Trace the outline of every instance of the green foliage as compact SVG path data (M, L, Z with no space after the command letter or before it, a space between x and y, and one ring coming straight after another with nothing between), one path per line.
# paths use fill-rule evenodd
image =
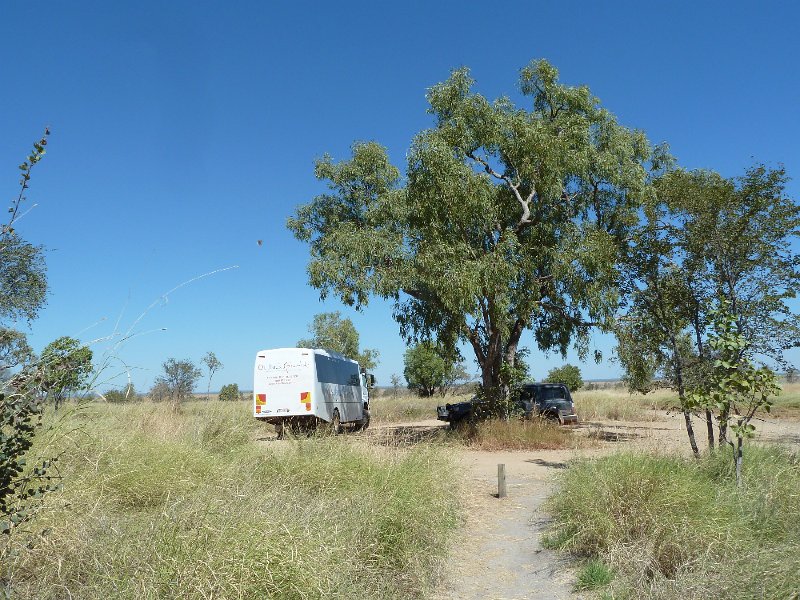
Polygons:
M601 561L594 559L589 559L581 568L578 573L576 587L577 590L595 590L607 586L613 579L613 571Z
M0 377L6 375L10 369L30 362L33 357L33 352L27 341L25 334L19 331L0 326Z
M54 459L33 459L32 447L41 428L43 406L38 393L45 364L32 363L32 353L23 333L0 325L0 373L5 375L8 369L21 365L25 368L3 385L0 391L0 533L8 535L32 518L35 510L45 495L57 488L54 472ZM32 169L44 156L49 130L45 132L21 166L20 191L8 210L9 220L0 227L0 319L33 319L45 302L46 282L42 249L24 242L15 232L14 225L25 199ZM8 547L5 541L0 545L0 566L6 561ZM0 584L6 580L0 575Z
M104 393L103 396L107 402L112 403L132 402L138 400L138 397L134 386L132 383L128 383L123 390L113 389L109 390Z
M359 350L359 334L349 318L342 318L340 311L322 313L315 315L313 322L308 328L313 337L309 339L302 339L297 342L297 347L320 348L334 351L358 362L360 367L369 370L374 369L378 363L379 354L378 350L370 349Z
M238 385L234 383L235 384L230 384L224 385L221 389L219 393L219 401L237 401L242 399L242 396L239 390Z
M548 372L546 382L561 383L567 385L568 389L573 392L579 389L583 386L583 382L581 373L579 367L567 364L561 367L552 369Z
M197 368L191 360L178 360L171 358L162 364L164 373L156 378L154 389L160 386L160 392L166 394L173 404L173 407L177 410L183 400L190 396L196 384L197 380L202 374L199 368Z
M91 349L81 344L77 339L66 336L62 336L46 346L42 352L40 360L42 375L42 389L54 402L57 409L69 394L80 389L88 383L93 370Z
M622 127L586 88L559 84L557 70L545 61L534 61L521 72L520 84L527 106L515 107L507 96L492 102L473 91L468 69L456 69L446 81L429 89L427 97L435 124L416 135L409 150L405 176L389 162L385 149L373 142L353 144L351 159L336 163L328 155L316 163L315 176L328 184L328 192L299 207L287 223L297 238L310 244L309 278L323 297L335 293L345 304L364 307L373 295L394 301L394 315L406 340L437 339L447 348L455 348L460 340L471 345L485 386L508 388L506 362L512 367L522 332L532 328L539 349L565 351L574 341L582 357L587 353L590 327L610 327L619 300L617 262L619 248L650 185L644 163L654 158L644 134Z
M747 486L737 489L732 476L733 468L728 458L719 454L706 455L699 460L630 452L574 463L562 475L556 495L550 499L548 509L554 517L554 527L548 541L579 555L596 558L616 574L610 586L616 598L718 598L725 600L744 598L791 598L799 592L797 574L800 570L800 523L788 517L800 512L800 463L797 456L782 448L753 446L745 469Z
M32 245L19 238L16 234L8 233L0 238L0 280L5 282L0 288L0 318L16 320L20 319L33 320L46 302L46 270L43 247Z
M655 183L656 194L646 203L644 220L635 233L627 255L626 266L631 284L629 310L618 326L619 354L630 387L639 391L652 390L654 378L660 378L683 396L682 388L697 386L705 380L713 358L706 347L712 310L720 297L725 301L748 345L744 350L748 355L765 355L785 366L783 351L800 344L800 321L787 304L800 290L797 268L800 258L790 245L800 226L800 207L783 193L787 179L784 170L754 166L741 177L726 180L714 172L674 170L661 174Z
M755 429L752 420L760 409L770 412L773 397L781 392L775 373L765 366L756 367L747 355L748 342L740 331L734 317L728 311L730 304L724 301L721 307L711 313L713 332L708 341L709 348L714 352L715 360L706 380L689 393L689 406L713 409L717 411L721 429L720 443L724 442L726 429L730 428L737 440L736 445L730 442L733 448L737 482L741 484L741 467L743 439L754 437Z
M784 364L783 350L800 344L800 319L786 303L800 293L800 280L797 269L800 256L794 247L794 239L800 231L800 206L784 192L788 178L783 168L771 169L756 164L739 177L726 179L713 172L676 170L665 175L658 183L658 195L673 225L669 232L679 249L679 263L690 272L693 302L700 305L687 313L707 325L712 321L706 313L714 307L714 298L723 297L748 343L748 355L762 354Z
M45 494L57 488L56 482L57 478L52 472L55 459L46 459L32 465L28 464L28 455L34 441L35 435L41 424L42 412L42 403L33 398L30 394L0 394L0 534L9 534L14 529L31 518L36 504L40 502ZM0 556L4 555L4 545L0 550Z
M468 379L468 375L456 354L447 352L442 346L428 341L424 341L406 350L404 357L404 375L409 389L414 391L423 397L431 397L438 390L443 397L449 388L457 381Z

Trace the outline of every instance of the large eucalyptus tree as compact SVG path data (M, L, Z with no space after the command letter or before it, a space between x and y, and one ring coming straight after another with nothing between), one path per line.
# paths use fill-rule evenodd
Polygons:
M351 159L336 163L327 155L316 163L316 177L328 183L328 192L297 208L287 225L299 239L310 243L309 281L324 296L334 294L347 304L362 308L375 296L394 300L394 316L407 340L432 337L451 347L463 340L473 348L485 388L503 388L513 367L522 333L530 328L540 349L564 352L574 343L583 356L587 353L590 327L609 328L618 306L618 251L633 223L642 197L649 193L648 165L653 153L643 133L622 127L586 88L559 84L557 70L545 61L535 61L521 71L520 88L525 105L517 106L506 96L492 102L474 91L468 69L456 69L446 81L431 88L427 95L434 124L413 138L404 177L390 162L384 148L375 142L354 143Z

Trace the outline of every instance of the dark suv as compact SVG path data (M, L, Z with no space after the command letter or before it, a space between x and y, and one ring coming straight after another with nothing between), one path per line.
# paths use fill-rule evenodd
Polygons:
M527 418L538 416L558 420L560 424L575 423L579 420L574 409L574 404L568 388L564 384L550 383L524 384L512 400L515 411ZM478 401L475 396L472 400L437 407L437 418L444 421L448 421L452 427L463 421L473 417L475 405Z

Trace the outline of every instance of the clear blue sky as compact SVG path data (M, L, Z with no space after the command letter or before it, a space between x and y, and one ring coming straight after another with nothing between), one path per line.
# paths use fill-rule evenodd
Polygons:
M316 312L340 309L356 323L364 346L380 349L379 383L388 384L391 373L402 373L403 344L388 305L377 302L360 315L331 300L321 303L306 279L307 248L294 240L284 226L289 213L324 189L313 177L313 160L326 152L344 159L353 140L375 139L387 146L395 163L401 166L412 135L432 123L425 111L425 90L460 65L471 66L478 90L490 97L514 93L518 70L533 58L548 58L569 84L586 84L624 124L645 130L652 142L668 141L682 165L737 175L755 161L785 164L791 177L800 178L799 4L790 2L419 2L135 2L25 2L10 0L0 5L0 188L9 200L17 190L17 166L46 123L53 129L47 156L34 173L29 199L39 205L18 224L24 238L47 247L49 303L29 332L36 350L60 335L75 335L88 342L133 327L138 334L117 350L104 378L129 365L138 390L148 389L166 357L198 359L213 350L226 366L212 386L232 382L250 390L254 356L258 349L295 344ZM538 380L563 359L541 356L532 346L531 371ZM616 364L581 365L588 378L617 376ZM235 265L239 266L184 286L159 302L164 292L200 274ZM609 356L612 341L599 335L594 343ZM97 342L94 351L102 356L110 343ZM789 194L800 198L800 186L793 180Z

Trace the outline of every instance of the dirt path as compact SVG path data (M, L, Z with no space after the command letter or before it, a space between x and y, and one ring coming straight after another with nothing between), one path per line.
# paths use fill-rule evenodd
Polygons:
M460 458L469 479L467 484L470 489L469 508L463 533L447 564L437 597L441 600L480 600L563 599L580 597L571 592L574 576L568 561L562 555L541 548L540 537L546 526L546 515L539 510L552 489L552 474L565 467L572 454L564 451L502 452L463 451ZM502 500L497 497L497 464L505 464L508 496Z
M547 516L539 509L553 489L553 476L566 466L576 455L575 451L549 450L522 452L493 452L456 449L465 476L466 498L466 521L445 567L435 595L436 600L514 600L531 599L552 600L582 597L571 592L575 575L569 561L563 555L541 548L540 537L547 524ZM382 424L374 428L373 435L388 436L409 443L442 435L444 424L435 420L402 423ZM497 464L505 464L508 496L502 499L497 498Z
M540 507L554 488L554 476L572 460L580 456L606 454L627 447L648 451L690 453L682 416L658 413L650 421L598 421L583 424L575 433L596 439L596 446L577 450L510 452L458 450L468 490L466 524L446 564L435 596L436 600L470 600L575 599L585 597L574 591L575 565L568 557L542 548L540 538L547 524L547 516ZM777 442L790 445L800 444L800 421L771 419L758 424L757 440L765 442ZM375 428L411 442L442 435L441 422L430 420L380 425ZM508 496L502 500L497 497L497 464L506 464ZM695 427L699 444L705 448L704 425L696 420Z

